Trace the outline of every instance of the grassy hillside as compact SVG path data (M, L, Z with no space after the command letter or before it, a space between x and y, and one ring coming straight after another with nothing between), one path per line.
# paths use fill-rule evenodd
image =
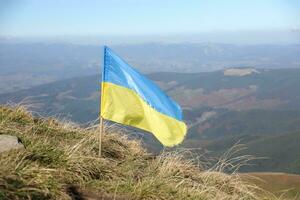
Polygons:
M103 154L101 158L97 156L98 148L98 129L92 127L83 129L69 123L60 123L52 118L45 119L35 118L25 110L19 107L13 108L5 106L0 106L0 134L8 134L18 136L27 148L23 150L16 150L0 154L0 199L84 199L88 198L111 199L201 199L205 200L216 199L256 200L267 199L277 199L276 197L264 191L252 184L242 179L238 174L230 175L221 172L227 164L222 162L217 166L209 170L195 165L193 161L184 159L183 153L170 152L155 156L150 155L143 149L138 141L128 140L121 131L108 126L103 137Z

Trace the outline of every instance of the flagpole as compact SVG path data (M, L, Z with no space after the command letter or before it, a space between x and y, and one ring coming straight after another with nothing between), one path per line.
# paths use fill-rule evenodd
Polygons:
M101 157L102 145L102 139L103 125L103 119L100 114L100 119L99 130L100 128L99 133L99 149L98 156Z
M102 106L101 105L102 103L103 89L104 73L105 69L104 71L105 63L105 55L106 47L104 44L103 49L103 59L102 74L101 87L100 85L101 90L100 97L100 113L99 117L100 121L99 126L99 149L98 156L101 157L102 147L102 136L104 127L103 126L103 119L101 114L102 110Z

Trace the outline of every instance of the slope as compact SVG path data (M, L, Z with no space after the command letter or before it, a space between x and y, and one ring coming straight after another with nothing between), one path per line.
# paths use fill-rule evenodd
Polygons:
M241 179L239 175L228 175L213 169L206 171L193 164L191 160L185 160L182 154L173 152L165 153L155 157L145 152L138 141L128 140L120 131L107 126L103 139L103 157L98 157L97 128L92 128L83 129L67 123L60 123L52 118L45 119L35 118L21 107L12 108L0 105L0 134L9 134L18 136L27 149L6 152L0 154L0 199L69 199L73 198L80 199L90 198L113 199L222 199L238 200L243 199L251 200L266 199L276 199L276 197Z

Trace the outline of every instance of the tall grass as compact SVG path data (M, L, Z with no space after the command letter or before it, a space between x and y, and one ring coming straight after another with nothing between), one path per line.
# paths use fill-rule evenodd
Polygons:
M233 167L232 162L237 167L243 158L238 158L233 160L221 159L217 165L210 169L205 169L192 160L187 160L182 152L164 152L158 156L154 156L146 152L142 147L139 141L128 139L121 130L112 126L106 126L103 137L102 158L98 157L98 128L81 128L71 123L62 123L53 118L43 119L34 117L23 107L0 106L0 134L17 135L25 145L26 150L14 150L0 154L0 199L86 199L90 198L99 199L168 199L245 200L278 199L254 185L243 181L237 173L226 174L222 171L228 167Z

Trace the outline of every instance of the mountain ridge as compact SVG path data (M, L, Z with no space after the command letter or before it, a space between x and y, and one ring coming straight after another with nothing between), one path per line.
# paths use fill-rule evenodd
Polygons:
M300 45L295 44L285 45L242 45L215 43L185 43L171 44L149 43L148 44L130 45L113 45L112 48L130 64L143 72L172 71L183 72L199 72L219 70L232 67L279 68L300 68L300 61L299 57L300 49ZM27 88L36 85L78 76L95 74L99 73L102 62L102 49L100 45L78 45L65 43L0 43L0 91L3 93ZM7 79L10 81L8 85Z

